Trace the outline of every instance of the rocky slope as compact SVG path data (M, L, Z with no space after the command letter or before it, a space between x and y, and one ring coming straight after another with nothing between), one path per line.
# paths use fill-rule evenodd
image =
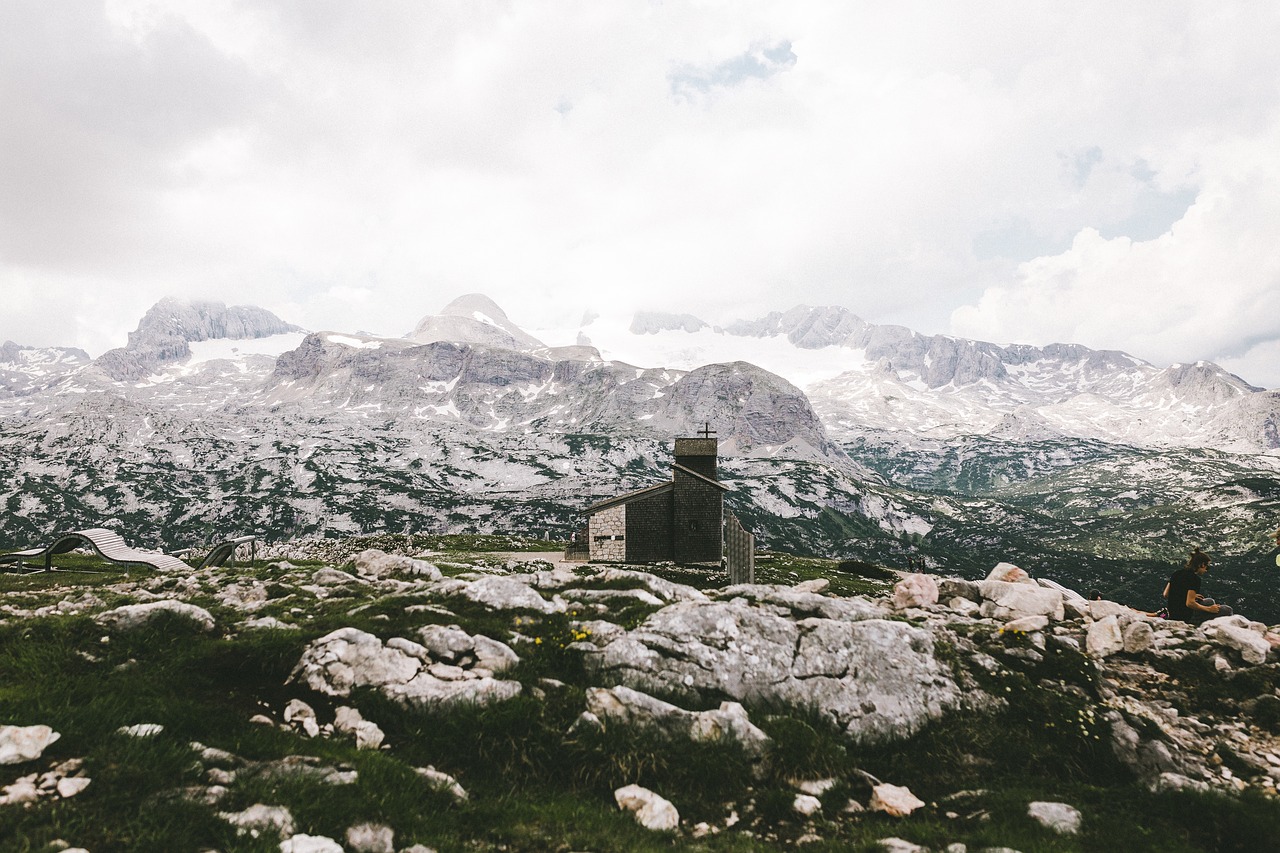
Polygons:
M1280 699L1275 688L1280 636L1267 626L1230 616L1193 629L1035 580L1006 562L979 581L917 574L876 592L813 565L788 584L785 568L764 569L768 582L721 588L719 579L677 570L574 566L543 559L419 550L412 537L289 542L256 566L117 578L31 576L11 583L0 613L0 661L12 674L0 703L7 725L0 730L0 840L19 849L53 839L105 850L121 837L154 849L374 850L539 849L565 842L577 849L780 849L802 843L833 850L1113 850L1116 836L1150 813L1163 814L1161 833L1126 835L1128 850L1261 850L1280 825ZM178 809L186 820L157 819Z
M420 341L330 332L307 334L254 310L163 302L147 314L125 349L89 365L81 353L4 346L0 372L0 471L0 543L11 549L40 544L55 530L119 522L140 545L175 548L252 531L270 539L322 533L518 530L564 540L580 524L579 510L592 501L668 479L671 439L711 425L720 439L730 506L755 532L760 546L900 565L912 559L973 576L994 559L1008 556L1040 573L1142 603L1194 543L1218 557L1220 593L1260 619L1280 616L1261 566L1271 564L1266 536L1280 517L1280 456L1226 451L1252 435L1269 436L1273 400L1209 365L1158 370L1121 354L1093 352L1080 347L1002 348L867 325L842 309L797 309L733 331L712 331L681 315L646 317L632 340L746 342L765 362L775 346L813 355L846 379L803 389L753 361L727 360L685 368L635 366L587 345L551 348L519 330L491 300L463 297L421 327L464 339ZM1172 423L1187 443L1210 436L1213 448L1180 446ZM103 364L134 377L114 380Z
M723 353L754 347L761 365L787 376L799 352L823 353L828 368L802 384L833 438L840 441L878 430L944 438L972 435L1042 438L1067 436L1152 447L1206 447L1252 453L1280 450L1280 392L1262 390L1212 364L1175 365L1163 369L1121 352L1095 350L1072 344L1006 346L939 335L924 335L899 326L869 324L842 307L799 307L715 329L692 317L664 323L638 317L632 330L637 336L664 334L661 350L697 359L700 351ZM627 349L627 344L594 334L597 346ZM765 349L763 343L786 342L786 347ZM814 366L804 361L806 373L815 373Z

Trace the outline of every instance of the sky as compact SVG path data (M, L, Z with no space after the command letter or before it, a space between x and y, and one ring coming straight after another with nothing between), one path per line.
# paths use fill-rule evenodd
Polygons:
M1268 2L953 0L946 2L610 2L247 0L0 0L0 342L81 347L93 355L123 344L149 306L166 296L259 305L304 328L401 336L462 293L488 294L524 329L566 329L566 344L585 314L689 313L719 325L801 305L841 305L869 321L1005 344L1069 342L1128 352L1159 365L1211 359L1258 386L1280 387L1280 3Z

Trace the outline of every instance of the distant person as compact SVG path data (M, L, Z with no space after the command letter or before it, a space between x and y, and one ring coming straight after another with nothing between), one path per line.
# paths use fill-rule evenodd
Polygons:
M1100 601L1104 600L1101 591L1094 589L1089 594L1089 601Z
M1280 529L1277 529L1273 535L1275 542L1277 548L1280 549ZM1276 565L1280 568L1280 554L1278 554L1276 558Z
M1170 577L1162 595L1166 598L1169 618L1197 625L1220 616L1232 615L1232 609L1228 606L1218 604L1200 594L1201 576L1207 572L1211 562L1210 558L1196 547L1190 556L1185 566Z

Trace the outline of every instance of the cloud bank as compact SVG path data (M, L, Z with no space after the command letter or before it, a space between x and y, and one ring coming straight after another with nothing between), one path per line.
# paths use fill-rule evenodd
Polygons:
M121 343L147 307L166 294L260 305L309 328L401 335L460 293L484 291L527 328L571 327L584 312L673 311L721 322L803 304L841 304L870 320L1006 342L1079 341L1165 362L1215 359L1257 384L1280 385L1277 271L1264 237L1277 232L1280 177L1265 155L1280 141L1280 76L1274 72L1280 9L1249 3L1026 4L1021 2L733 4L475 2L199 2L10 0L0 11L0 340L81 346L95 354Z

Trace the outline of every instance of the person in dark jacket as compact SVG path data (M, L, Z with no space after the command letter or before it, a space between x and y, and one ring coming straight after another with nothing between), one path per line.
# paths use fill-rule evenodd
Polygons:
M1220 616L1232 615L1232 609L1225 605L1221 605L1201 595L1201 576L1207 572L1211 563L1210 558L1196 547L1190 556L1185 566L1170 577L1163 594L1167 601L1169 618L1191 623L1198 624Z

